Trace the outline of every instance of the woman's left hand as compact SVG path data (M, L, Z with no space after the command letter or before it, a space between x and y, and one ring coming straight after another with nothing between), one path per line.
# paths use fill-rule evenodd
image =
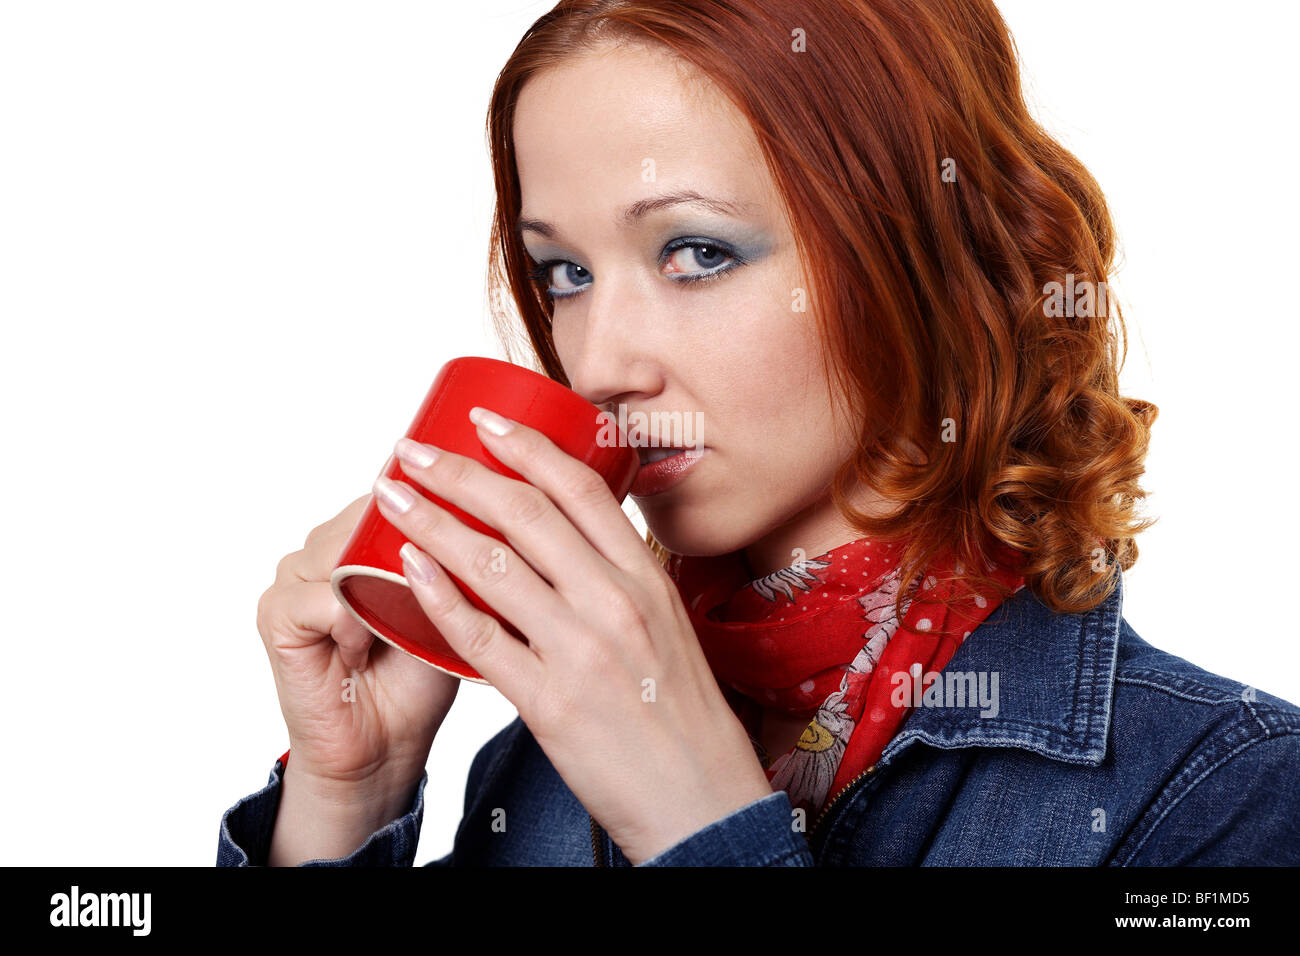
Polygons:
M507 478L466 457L401 438L394 451L413 482L500 532L512 547L476 531L398 481L392 485L415 499L404 513L396 509L382 478L374 485L380 512L433 561L433 580L423 584L409 559L405 575L424 611L451 647L511 702L565 783L635 866L688 835L772 791L746 733L717 686L675 586L597 472L560 450L542 433L482 409L471 413L483 444L494 457L532 484ZM529 639L526 646L461 594L440 568L453 574ZM437 453L429 464L420 451Z

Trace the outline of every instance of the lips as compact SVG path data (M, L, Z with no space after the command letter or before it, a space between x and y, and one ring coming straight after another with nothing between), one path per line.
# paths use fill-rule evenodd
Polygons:
M686 448L678 446L660 446L662 447L642 448L638 448L638 453L642 466L647 465L683 452Z
M662 493L680 482L690 469L696 465L707 449L702 447L687 449L682 447L639 448L642 464L628 493L634 497L646 497Z

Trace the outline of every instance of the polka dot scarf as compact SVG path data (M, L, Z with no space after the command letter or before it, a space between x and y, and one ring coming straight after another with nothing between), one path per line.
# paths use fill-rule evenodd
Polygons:
M999 604L996 594L954 587L964 570L956 561L940 560L910 583L902 603L904 628L900 628L893 607L900 584L897 563L902 546L869 542L865 537L751 581L740 553L708 558L672 556L668 569L691 616L700 644L727 698L750 735L775 791L785 789L792 803L812 817L850 781L876 761L917 702L933 705L923 693L959 646ZM810 719L795 748L770 760L755 738L762 708ZM1004 548L988 573L1015 592L1024 581L1013 569L1018 556ZM941 602L955 593L963 596L947 607Z

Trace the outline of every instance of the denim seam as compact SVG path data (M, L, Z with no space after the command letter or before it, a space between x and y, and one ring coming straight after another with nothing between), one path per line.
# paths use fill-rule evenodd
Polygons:
M1123 576L1121 572L1117 587L1118 599L1108 619L1098 626L1099 632L1106 636L1105 645L1100 641L1088 641L1099 656L1103 646L1109 646L1109 658L1103 670L1099 668L1094 675L1088 729L1089 734L1095 729L1092 720L1100 716L1100 736L1101 744L1099 758L1104 759L1108 744L1112 717L1115 681L1118 668L1119 647L1122 639Z
M914 730L911 737L948 750L940 742L979 747L1013 745L1072 764L1095 764L1104 759L1113 703L1113 683L1116 674L1122 617L1119 603L1112 607L1108 603L1079 618L1076 640L1075 674L1069 698L1069 707L1064 715L1067 731L1038 722L1008 716L995 719L1010 731L1023 731L1022 738L1004 735L976 740L968 738L969 728L957 728L955 738L934 735L943 727ZM1110 658L1106 665L1100 663L1104 648L1109 648ZM906 724L898 737L908 740Z
M1076 658L1076 677L1071 698L1068 724L1072 734L1079 731L1079 719L1080 699L1085 685L1091 678L1092 672L1087 661L1087 652L1093 649L1091 644L1086 639L1087 624L1085 618L1081 618L1079 622ZM1084 719L1083 734L1085 739L1090 725L1091 713L1090 709ZM1095 688L1089 687L1089 704L1095 697Z
M1252 716L1266 734L1272 735L1268 726L1264 721L1258 708L1250 701L1243 700L1241 701L1250 712Z
M1241 700L1238 694L1230 693L1219 687L1195 678L1143 666L1126 666L1116 678L1140 683L1143 679L1152 681L1157 686L1190 700L1229 703ZM1252 686L1239 681L1224 677L1222 679L1242 688ZM1266 703L1269 709L1276 709Z
M1207 685L1202 682L1185 679L1167 672L1144 668L1125 668L1123 673L1117 675L1117 681L1128 683L1155 687L1189 701L1214 704L1231 703L1240 700L1240 697L1226 694L1222 689Z
M1027 736L1008 736L986 737L977 741L966 739L956 741L939 738L925 732L916 732L909 738L943 750L970 748L979 749L1006 746L1011 746L1074 765L1096 766L1104 757L1104 752L1093 748L1081 749L1079 741L1073 740L1058 731L1044 731L1040 729L1037 739L1031 739ZM1060 746L1061 739L1070 744L1070 749Z
M1073 732L1063 731L1056 726L1047 726L1041 721L1030 720L1016 717L1000 716L981 719L987 724L1005 725L1009 730L1024 730L1027 734L1040 738L1056 737L1080 745L1087 741L1089 734L1085 732L1077 735ZM917 729L913 728L910 733L918 737L931 732L931 727ZM968 727L961 726L954 729L963 736L970 732ZM935 729L948 729L939 724ZM910 732L905 729L900 734Z
M1117 677L1117 681L1134 686L1142 686L1165 693L1175 698L1217 707L1240 704L1246 707L1252 718L1264 733L1270 736L1279 733L1293 733L1300 732L1300 720L1295 720L1295 713L1268 705L1260 706L1258 701L1252 702L1235 696L1217 697L1212 698L1194 695L1185 690L1173 687L1161 682L1129 677ZM1263 719L1266 714L1278 726L1272 726ZM1210 690L1203 685L1196 684L1199 689Z
M1285 735L1254 737L1244 741L1227 752L1182 789L1180 793L1170 799L1156 820L1152 822L1132 850L1128 852L1122 865L1128 866L1156 830L1174 809L1191 793L1194 788L1240 753L1253 746ZM1179 782L1176 776L1156 798L1156 803ZM1201 755L1195 752L1187 763L1196 761Z

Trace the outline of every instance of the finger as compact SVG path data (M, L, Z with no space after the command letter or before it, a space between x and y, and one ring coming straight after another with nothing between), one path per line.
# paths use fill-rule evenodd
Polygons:
M336 642L349 661L363 659L373 641L373 634L340 604L328 582L294 582L278 586L265 594L258 607L259 629L269 649L287 650L312 646L328 638Z
M528 483L501 475L472 458L402 439L398 444L402 470L417 488L423 488L501 533L520 557L557 590L573 601L584 597L582 592L607 576L608 564L546 494ZM423 466L412 461L424 451L437 454L432 463ZM445 564L444 556L426 542L416 542Z
M388 480L382 477L376 481L377 502L380 512L417 548L429 555L482 599L486 604L511 623L544 653L554 636L538 628L538 622L551 622L570 618L568 602L514 551L497 540L468 527L448 511L430 501L405 482Z
M356 526L366 505L373 495L368 491L354 500L332 518L313 529L308 535L304 546L309 547L317 537L332 538L342 535L349 535ZM394 459L390 457L384 468L385 472Z
M493 456L545 493L586 540L613 566L629 572L643 570L650 564L659 567L646 542L636 530L603 478L592 468L563 451L541 432L481 408L471 409L471 420L477 417L478 435ZM498 434L502 422L506 429L505 434Z
M406 580L427 617L454 650L512 702L527 699L523 694L539 680L540 662L536 652L507 633L497 620L472 606L442 568L423 550L408 542L400 548Z
M277 583L293 581L328 581L351 535L360 519L362 510L374 495L369 493L358 498L335 518L315 528L308 534L304 547L285 556L277 567L276 574Z

